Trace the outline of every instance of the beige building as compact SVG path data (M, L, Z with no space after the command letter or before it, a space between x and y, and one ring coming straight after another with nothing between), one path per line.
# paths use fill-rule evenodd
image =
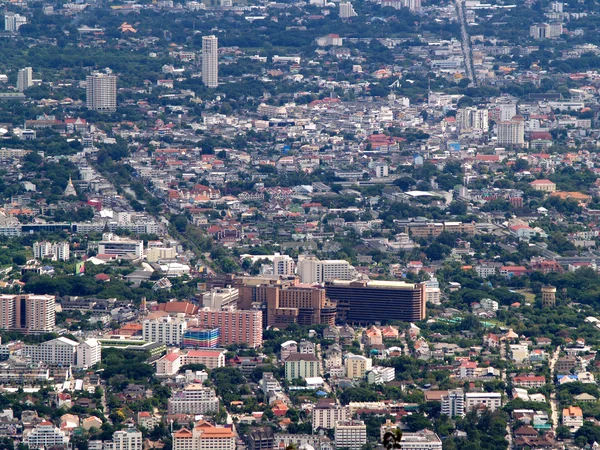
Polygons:
M563 408L562 424L567 427L573 433L583 426L583 415L581 407L572 406L564 409Z
M235 450L236 447L235 436L231 428L216 426L204 421L199 421L192 430L185 428L178 430L172 434L172 446L173 450Z
M372 359L359 355L351 355L346 358L345 362L346 374L348 378L364 378L366 374L372 367Z
M176 249L168 247L152 247L147 250L146 257L149 262L157 262L161 260L174 259L177 255Z
M475 409L482 408L486 408L493 412L494 411L502 407L502 397L500 393L491 392L493 393L465 393L465 411L469 412Z
M313 432L319 429L334 429L337 422L348 420L351 416L350 411L348 406L342 406L326 399L320 401L313 407L312 416L312 424Z
M288 381L296 379L302 379L319 376L319 362L314 354L293 353L285 361L285 376Z
M530 183L530 185L533 189L537 191L550 192L555 192L556 190L556 183L546 179L541 179L543 180L535 180Z
M352 450L360 450L367 442L367 432L365 423L363 421L353 420L346 421L337 422L335 429L335 445L336 449L346 448Z

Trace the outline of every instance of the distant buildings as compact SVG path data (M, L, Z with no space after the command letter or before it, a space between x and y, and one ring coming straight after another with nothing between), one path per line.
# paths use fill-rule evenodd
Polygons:
M537 191L548 192L555 192L556 190L556 183L546 179L542 179L540 180L535 180L530 183L530 185L533 189Z
M48 364L55 364L65 366L72 366L80 368L88 368L93 366L101 361L101 344L95 339L89 339L81 343L72 340L64 337L60 337L40 344L25 345L23 349L23 355L30 357L33 363L41 361Z
M488 121L489 111L486 109L480 109L473 107L469 107L465 108L462 108L457 111L456 120L459 131L464 132L476 131L487 132L489 127Z
M341 19L346 19L358 16L358 15L355 11L351 2L340 2L339 7L339 15Z
M267 312L267 326L284 327L292 323L297 323L301 325L325 324L333 325L335 321L336 309L334 305L327 301L325 290L316 286L269 286L265 288Z
M501 145L516 147L522 147L525 145L524 136L524 120L522 116L516 115L510 120L502 121L497 124L498 144Z
M155 318L150 318L143 321L143 339L147 342L155 342L168 345L180 346L183 342L184 335L187 329L187 322L184 314L178 314L173 317L169 315Z
M276 252L273 258L273 271L274 275L278 275L289 276L294 275L295 265L294 260L290 256L286 255L282 255Z
M204 421L197 423L192 430L185 428L180 429L172 434L172 446L173 450L235 450L236 446L235 436L232 428L228 427L216 426Z
M335 429L335 445L336 449L360 450L367 442L367 432L365 423L363 421L355 420L349 420L345 421L336 422Z
M451 390L446 394L442 396L441 401L441 413L449 417L459 417L464 416L465 412L465 406L464 391L459 389L455 390Z
M365 378L367 372L371 370L372 364L372 358L367 358L361 355L349 355L345 360L346 374L348 378L363 379Z
M582 408L575 406L571 406L563 409L562 416L562 422L563 426L567 427L573 434L580 429L583 425L583 417Z
M304 379L319 376L319 362L314 354L310 354L292 353L285 361L285 376L288 381L296 379Z
M214 414L218 412L219 408L219 400L213 388L205 387L200 384L190 384L180 391L174 393L168 401L168 410L169 414L190 414L194 415L205 414Z
M143 240L138 240L120 239L119 237L110 233L105 233L103 236L103 240L98 243L98 254L115 255L119 256L128 255L132 255L139 258L143 257Z
M34 259L49 259L55 261L67 261L70 259L70 255L69 242L64 242L52 243L45 241L40 242L34 242L33 247Z
M105 448L112 450L142 450L143 446L143 441L142 432L134 428L129 428L113 432L112 444Z
M65 432L56 427L50 422L44 421L31 430L31 432L25 436L23 443L30 448L42 448L63 447L67 447L69 443L69 438ZM133 448L128 450L134 450Z
M325 399L320 401L313 407L312 416L312 428L314 433L319 429L334 429L337 422L348 420L351 416L349 409L349 407L340 405L334 402Z
M55 297L50 295L35 295L31 294L23 295L14 295L4 294L0 296L0 329L15 331L19 331L28 334L41 334L54 331L55 325Z
M19 92L23 92L31 86L33 85L32 74L32 67L26 67L19 70L17 78L17 89Z
M557 287L548 285L541 288L542 296L542 307L554 307L556 304L556 295Z
M200 327L205 328L213 328L218 327L220 331L219 341L219 345L226 346L237 344L244 344L251 348L261 347L262 343L263 317L262 311L255 310L225 311L210 311L205 309L198 312L198 322Z
M210 36L204 36L202 39L202 80L205 86L212 88L218 87L218 38L212 35Z
M352 265L348 261L342 260L320 260L312 256L306 257L300 256L298 259L297 271L301 283L310 284L336 280L353 280L357 278L358 274Z
M530 27L530 36L535 39L549 39L556 38L563 34L563 27L562 23L543 23L539 24L535 24Z
M103 112L112 112L116 111L116 83L117 77L109 73L95 72L86 77L87 86L86 87L86 105L88 109Z
M27 18L18 14L10 12L6 12L4 17L5 21L5 31L15 32L18 31L21 26L27 23Z

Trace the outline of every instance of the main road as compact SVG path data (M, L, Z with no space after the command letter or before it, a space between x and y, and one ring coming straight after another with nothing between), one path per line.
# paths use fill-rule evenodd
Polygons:
M555 391L552 391L550 395L550 402L552 414L552 429L555 431L558 424L558 403ZM559 356L560 347L558 345L550 358L549 365L550 373L552 378L551 382L554 382L555 374L555 366Z
M461 43L463 56L464 60L465 72L472 85L476 85L477 83L475 77L474 66L472 60L472 54L471 43L467 28L465 8L463 0L455 0L456 4L457 16L461 30Z

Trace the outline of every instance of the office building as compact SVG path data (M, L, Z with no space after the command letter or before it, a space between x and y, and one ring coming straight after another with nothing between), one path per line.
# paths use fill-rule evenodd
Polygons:
M372 358L367 358L361 355L351 355L346 358L344 363L346 370L346 375L348 378L363 379L365 378L366 374L372 367Z
M32 76L32 67L26 67L19 70L17 78L17 89L19 92L23 92L31 86L33 85Z
M336 422L335 429L335 445L336 449L360 450L367 442L367 432L365 423L363 421L355 420L349 420L345 421Z
M491 392L493 393L465 393L465 410L467 413L473 410L486 408L493 412L494 411L502 407L502 397L500 393Z
M285 376L288 381L296 379L305 379L319 376L319 361L314 354L309 354L293 353L285 359Z
M111 73L95 72L86 77L87 86L86 87L86 105L88 109L103 112L112 112L116 111L117 102L116 101L116 85L117 77Z
M217 36L204 36L202 39L202 80L205 86L212 88L216 88L218 85L218 41Z
M348 281L358 278L358 273L350 263L344 260L320 260L312 256L300 256L298 259L297 272L301 283L308 284L320 283L337 280L344 280Z
M110 450L142 450L143 446L143 441L142 432L134 428L129 428L122 430L114 432L112 438L112 445L108 445Z
M350 420L351 416L350 411L348 406L342 406L329 399L322 399L313 407L312 416L312 425L313 433L320 429L334 429L337 422Z
M267 286L265 289L266 296L267 316L267 326L283 328L292 323L298 323L299 325L308 326L318 324L335 325L336 310L335 305L329 302L326 297L326 293L323 288L315 286Z
M212 328L206 329L193 327L186 330L183 337L183 347L188 348L216 348L218 345L220 333L220 328Z
M423 430L415 433L404 432L402 435L400 445L400 450L442 450L442 442L439 436L430 430Z
M449 417L459 417L464 416L465 412L465 402L464 391L459 389L455 390L450 390L446 395L442 395L441 400L441 413Z
M98 245L98 253L100 254L121 256L130 255L141 258L143 255L143 240L134 240L118 239L120 240L114 239L100 241Z
M523 147L525 143L524 138L524 120L522 116L516 115L511 120L498 122L497 129L498 139L497 141L498 145L517 147Z
M175 316L165 315L158 317L145 319L143 323L143 340L147 342L154 342L169 345L180 346L183 341L184 334L187 329L187 322L184 314L178 314Z
M203 307L215 311L227 309L232 310L237 309L237 304L239 296L239 290L235 288L227 287L225 288L214 288L210 291L203 294Z
M216 426L204 421L199 421L192 430L184 428L172 433L172 450L236 450L236 445L235 436L231 427Z
M183 389L174 393L168 401L168 414L216 414L219 409L219 400L213 388L205 387L200 384L190 384Z
M326 294L329 299L337 304L337 313L339 321L351 323L370 323L392 321L414 322L424 320L426 315L425 290L425 284L384 281L358 281L354 282L334 281L325 285Z
M224 346L245 344L248 348L254 348L262 346L263 313L257 310L223 311L210 311L205 309L198 312L198 326L202 328L219 328L220 333L219 338L219 345Z
M276 252L273 258L273 274L278 275L289 276L294 275L295 269L295 264L292 258L287 255L282 255Z
M535 24L530 26L530 36L534 39L551 39L559 37L563 34L563 23L541 23L539 24Z
M52 243L45 241L40 242L34 242L33 247L34 259L49 259L53 261L68 261L70 258L70 253L69 242L64 242Z
M28 448L34 449L58 447L67 447L69 443L69 439L65 432L56 427L51 422L45 421L35 427L24 437L23 442Z
M556 305L556 287L548 285L541 288L542 296L542 307L552 307Z
M346 19L358 16L358 15L355 11L351 2L340 2L339 7L339 17L342 19Z
M35 295L31 294L23 295L14 295L4 294L0 296L0 329L15 331L19 331L28 334L35 334L46 333L54 331L55 325L55 297L50 295Z
M478 131L487 132L489 125L488 121L489 111L486 109L479 109L475 107L468 107L466 108L462 108L457 111L456 120L457 126L460 132L467 132Z
M18 31L21 26L27 23L27 17L14 13L8 11L5 15L5 31L15 32Z

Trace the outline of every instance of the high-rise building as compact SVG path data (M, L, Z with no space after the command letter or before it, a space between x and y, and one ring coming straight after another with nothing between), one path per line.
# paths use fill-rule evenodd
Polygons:
M235 450L236 446L236 440L232 428L213 425L204 421L197 423L192 430L184 428L172 433L172 446L173 450Z
M456 390L450 390L447 394L442 396L441 401L441 413L449 417L464 416L465 412L465 404L464 391L458 389Z
M87 84L86 91L86 105L88 109L103 112L112 112L116 111L116 83L117 77L111 73L95 72L86 77Z
M345 448L351 450L360 450L367 442L367 431L364 421L354 420L350 420L346 421L339 421L335 426L335 445L336 449Z
M77 353L76 366L85 369L89 368L101 361L101 345L97 339L90 338L80 343L77 348Z
M351 2L340 2L339 7L339 17L342 19L346 19L358 16L358 15L355 11Z
M295 264L293 260L290 256L286 255L282 255L276 252L273 258L273 275L283 275L285 276L294 275Z
M35 334L46 333L54 331L55 325L55 297L50 295L9 295L5 294L0 296L0 329L19 331L28 334Z
M348 261L342 260L320 260L312 256L299 256L298 261L297 270L301 283L311 284L337 280L353 280L358 277L358 273L352 265Z
M313 286L266 286L267 326L285 327L291 323L296 323L307 326L318 324L334 325L336 314L336 307L327 300L324 288Z
M285 361L285 376L288 381L296 379L304 379L319 376L319 361L314 354L310 354L292 353Z
M563 23L541 23L539 24L535 24L530 27L530 36L535 39L549 39L556 38L563 34Z
M372 367L372 358L367 358L361 355L351 355L346 358L344 363L346 368L346 377L351 378L364 379L367 373Z
M219 408L219 400L213 388L205 387L200 384L191 384L186 386L183 390L174 393L168 401L168 410L169 414L214 414L218 412Z
M321 428L324 429L334 429L336 423L340 421L347 421L351 416L350 411L348 406L342 406L328 399L322 399L313 407L312 416L312 427L314 432Z
M498 142L499 145L503 145L517 147L523 147L525 143L524 138L524 121L523 117L519 115L515 115L511 120L499 122L497 126Z
M112 443L111 450L142 450L143 446L143 441L142 432L134 428L129 428L113 432Z
M18 31L21 26L27 23L27 18L15 13L9 12L5 14L5 31L15 32Z
M34 258L39 259L50 259L54 261L68 261L70 258L70 254L69 243L65 242L51 243L47 241L40 242L35 242L33 245Z
M163 315L159 317L150 317L143 321L143 339L147 342L152 342L170 345L180 346L183 342L184 335L187 329L187 322L184 314L178 314L173 317L169 315Z
M542 307L552 307L556 305L556 287L548 285L541 288L542 296Z
M32 77L32 67L26 67L19 70L17 80L17 89L19 92L23 92L27 89L33 84Z
M481 131L485 132L488 131L488 117L489 113L487 109L479 109L474 107L460 108L457 113L456 120L459 131L464 132L477 131Z
M216 88L218 85L218 38L213 35L209 36L204 36L202 39L202 80L205 86L212 88Z
M219 341L219 345L223 346L227 346L235 344L246 344L249 348L254 348L262 346L263 315L261 311L255 310L225 311L212 311L204 309L198 312L198 325L203 328L213 328L218 327L220 331Z
M236 288L227 287L225 288L215 288L203 294L203 307L208 308L211 310L236 309L239 296L239 290Z
M325 284L326 297L336 304L338 321L352 323L370 323L392 321L414 322L424 320L426 315L425 285L421 284L389 281L335 281Z
M216 348L218 344L220 332L220 328L211 328L207 329L197 328L193 327L186 330L183 337L183 347L190 348Z

